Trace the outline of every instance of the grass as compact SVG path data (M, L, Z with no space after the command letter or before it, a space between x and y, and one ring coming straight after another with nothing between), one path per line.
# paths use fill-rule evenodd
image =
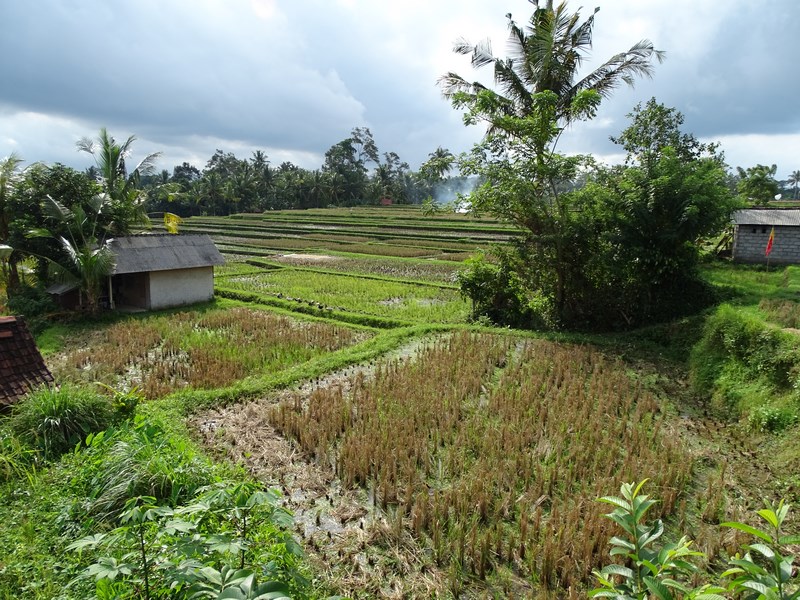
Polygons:
M267 294L282 298L298 298L304 301L337 310L354 312L407 321L450 323L465 322L469 311L468 305L457 290L379 280L364 279L329 273L310 272L303 270L286 269L255 275L248 275L225 278L224 288L263 295Z
M585 586L601 559L596 550L608 538L610 527L595 499L618 482L630 480L637 473L652 473L662 498L660 514L670 514L678 508L681 491L690 477L691 462L678 442L666 431L658 401L626 376L625 370L592 350L540 341L517 343L514 338L460 333L432 343L411 360L396 359L379 363L372 378L357 372L344 394L339 384L285 400L271 411L272 422L320 464L332 464L344 487L364 486L390 521L410 530L431 548L437 565L454 574L454 590L473 578L484 580L496 572L513 571L551 590Z
M183 311L165 315L124 319L100 330L87 334L86 338L67 347L59 360L53 360L53 372L58 380L89 383L98 381L114 388L129 389L135 387L148 399L158 398L180 389L211 389L224 387L255 373L279 371L287 367L357 342L368 334L350 328L318 322L306 322L244 307L233 307L202 312Z

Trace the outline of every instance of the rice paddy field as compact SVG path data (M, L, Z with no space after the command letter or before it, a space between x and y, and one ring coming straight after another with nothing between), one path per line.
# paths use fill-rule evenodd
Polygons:
M142 392L141 412L164 414L206 455L282 492L282 505L294 514L293 536L304 548L314 583L309 598L338 594L352 598L554 598L583 596L593 585L592 570L608 563L608 539L617 533L598 498L616 493L622 483L648 478L647 491L659 500L651 516L665 519L670 540L688 532L712 562L737 549L742 536L719 530L720 521L740 518L756 504L755 490L773 489L769 474L753 465L769 464L770 444L709 413L691 392L681 367L629 349L630 341L568 336L550 337L470 324L468 302L460 295L455 279L465 257L511 240L516 232L499 222L460 215L422 216L419 207L364 207L186 219L181 231L209 233L228 262L215 271L216 300L208 305L152 314L120 315L107 322L70 331L46 357L57 381Z

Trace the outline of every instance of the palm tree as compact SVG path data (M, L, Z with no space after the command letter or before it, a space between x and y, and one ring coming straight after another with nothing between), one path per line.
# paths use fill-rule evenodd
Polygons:
M129 174L124 160L131 154L131 146L137 137L131 135L123 144L118 144L113 137L109 135L106 129L102 128L97 139L82 138L76 144L79 151L84 151L94 156L97 168L100 174L100 181L104 191L112 201L108 208L114 213L110 234L129 234L133 226L149 223L144 210L145 192L139 188L141 177L153 173L156 159L162 154L160 152L152 153L144 157Z
M558 120L569 124L571 103L579 92L592 89L607 98L621 81L633 86L635 76L652 76L652 57L662 62L664 53L655 49L649 40L642 40L626 51L615 55L583 78L576 80L578 72L592 45L592 31L597 7L590 17L581 23L578 14L568 12L565 1L554 8L552 0L540 7L539 0L530 0L536 7L527 25L520 26L508 15L510 57L498 58L492 52L489 40L474 45L462 39L455 43L454 52L466 55L471 54L471 65L477 69L493 64L495 82L499 88L505 113L523 117L534 111L534 95L546 91L554 92L558 99L556 114ZM459 92L474 97L487 87L478 82L471 83L451 71L439 79L445 97L451 98Z
M106 240L98 241L99 219L111 202L110 197L105 194L98 194L92 200L86 210L81 206L70 209L48 195L41 205L47 216L65 226L68 237L60 236L58 240L62 251L62 257L57 260L41 256L55 267L54 277L62 281L77 284L79 291L86 296L88 309L94 315L99 308L99 300L108 277L113 271L115 264L115 257ZM38 229L30 232L30 236L53 238L52 233L46 229Z
M429 153L427 161L421 165L419 172L426 181L434 182L442 180L453 168L455 161L455 156L448 150L440 146L433 152Z
M793 188L794 193L793 194L794 199L798 199L798 188L800 185L800 170L794 170L789 176L787 181Z
M8 248L4 251L5 258L1 261L4 279L8 288L14 290L19 284L19 277L17 272L16 263L12 258L13 249L8 246L10 235L9 227L13 217L11 213L9 201L15 187L20 178L19 166L24 161L17 155L13 153L0 161L0 243Z

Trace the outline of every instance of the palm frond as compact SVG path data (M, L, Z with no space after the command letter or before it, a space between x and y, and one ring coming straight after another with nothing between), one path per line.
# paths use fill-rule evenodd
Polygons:
M75 213L60 202L56 200L49 194L47 194L46 199L42 202L41 207L46 216L57 220L63 223L68 223L75 220Z
M95 145L93 140L86 137L82 137L76 142L76 146L79 152L80 151L86 152L93 155L95 154Z
M626 52L620 53L612 57L602 65L573 86L573 95L579 91L590 89L595 90L604 97L608 97L613 90L622 82L633 86L637 77L652 77L654 66L652 60L653 56L660 64L664 60L665 52L656 50L650 40L643 40L633 46Z
M162 152L154 152L144 157L138 164L134 170L134 173L138 173L141 176L151 175L154 171L156 167L156 160L162 156Z

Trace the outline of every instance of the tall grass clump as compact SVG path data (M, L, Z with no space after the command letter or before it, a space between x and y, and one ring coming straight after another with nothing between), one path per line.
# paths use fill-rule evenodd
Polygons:
M15 405L10 422L12 430L19 438L33 448L41 452L45 460L55 458L83 442L88 434L104 430L114 421L116 413L111 401L106 397L89 389L66 384L60 387L42 387L32 392Z
M295 439L314 461L331 466L345 486L366 488L375 505L426 543L440 566L449 570L457 580L483 579L500 569L520 574L545 589L585 588L592 569L599 566L599 552L610 530L593 498L640 472L659 473L655 481L665 501L657 509L660 515L676 511L691 470L691 460L665 426L657 400L627 375L623 367L589 348L463 332L437 340L413 359L380 362L371 378L358 373L348 385L316 389L308 399L299 394L272 409L271 420L279 430Z
M3 428L0 431L0 483L16 478L23 477L30 474L33 468L32 463L32 458L33 451L24 445L18 437L12 434L10 430Z
M181 437L169 434L160 419L138 416L99 433L88 436L85 446L80 451L65 456L62 461L73 474L69 482L70 493L76 500L66 512L65 522L73 523L76 531L93 522L115 522L129 498L141 496L153 497L155 502L174 506L192 499L199 489L215 482L217 478L213 465L197 451L191 443Z

